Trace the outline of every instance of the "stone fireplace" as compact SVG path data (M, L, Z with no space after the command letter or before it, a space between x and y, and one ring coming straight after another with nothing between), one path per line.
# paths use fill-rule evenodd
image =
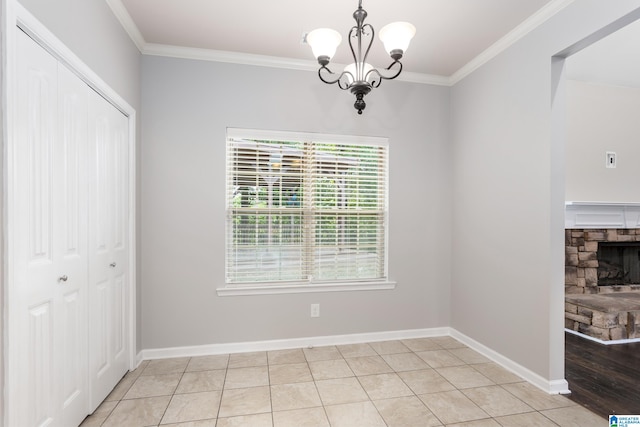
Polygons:
M589 294L630 291L640 291L640 228L633 229L565 229L565 290L567 294Z
M640 285L640 242L600 242L598 245L598 286L617 285Z
M565 328L605 341L640 338L640 204L588 204L567 204L565 215Z

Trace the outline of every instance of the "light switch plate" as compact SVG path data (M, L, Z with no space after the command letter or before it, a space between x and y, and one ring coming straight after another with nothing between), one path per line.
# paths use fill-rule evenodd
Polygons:
M311 304L311 317L319 317L320 315L320 305L318 304Z
M617 166L617 157L615 152L606 152L606 168L616 168Z

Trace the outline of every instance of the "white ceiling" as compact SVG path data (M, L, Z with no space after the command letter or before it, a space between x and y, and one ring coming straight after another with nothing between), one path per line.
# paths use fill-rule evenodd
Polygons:
M357 0L149 0L107 0L114 11L142 52L159 54L170 51L177 56L189 56L203 49L213 58L217 55L232 61L246 57L255 60L257 55L266 60L304 64L315 67L310 48L301 42L304 33L319 27L331 27L343 34L343 41L333 61L342 64L351 63L346 35L354 22L351 15L358 5ZM469 69L487 60L573 1L565 0L363 0L363 7L369 14L367 20L377 31L388 22L407 21L416 25L417 32L403 60L404 74L440 78L444 84ZM391 63L378 39L374 44L369 62L379 68Z

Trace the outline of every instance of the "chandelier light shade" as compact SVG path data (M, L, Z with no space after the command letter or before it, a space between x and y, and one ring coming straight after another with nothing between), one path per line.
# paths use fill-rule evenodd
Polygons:
M307 43L311 46L313 53L316 58L325 57L329 60L333 57L342 40L342 36L335 30L327 28L321 28L314 30L307 35Z
M368 74L367 73L373 69L372 65L368 63L364 63L364 65L360 68L362 75L358 78L358 70L356 63L352 63L344 68L345 78L349 85L354 82L354 77L361 79Z
M416 29L412 24L405 22L397 22L391 23L382 28L379 36L384 45L385 49L393 61L383 72L375 68L366 62L375 37L375 30L371 25L364 23L368 13L362 8L362 0L359 0L359 7L352 15L357 24L349 31L348 40L354 62L346 67L339 75L327 68L341 42L342 38L337 31L326 28L316 29L307 34L306 39L312 50L320 66L318 73L320 80L328 84L337 84L341 90L349 90L357 97L354 106L360 115L366 106L364 98L373 88L379 87L382 81L394 79L400 75L403 67L400 61L407 49L411 40L415 34Z
M385 25L380 31L379 38L383 42L385 49L393 59L395 55L400 54L398 59L402 57L403 54L407 49L412 38L414 37L416 29L412 24L405 22L396 22Z

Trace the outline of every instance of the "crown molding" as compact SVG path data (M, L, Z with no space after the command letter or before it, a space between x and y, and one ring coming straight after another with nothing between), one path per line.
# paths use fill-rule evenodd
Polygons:
M317 71L319 65L314 61L216 50L147 43L133 20L120 0L106 0L115 15L140 52L144 55L162 56L186 59L192 59L266 67L310 71ZM576 0L553 0L450 76L444 76L410 72L403 72L396 80L430 85L449 86L454 85L501 53L529 33ZM336 69L342 64L335 64Z
M504 51L542 24L576 0L553 0L523 22L461 68L449 77L449 85L454 85Z
M149 43L146 43L141 53L145 55L171 57L175 58L200 60L256 66L318 72L318 62L311 60L303 60L235 52L196 48L188 48L184 47ZM444 76L430 75L419 73L404 72L395 80L425 84L447 86L449 85L449 78ZM336 69L342 69L346 65L337 63L332 66Z
M146 42L140 31L128 12L120 0L106 0L107 3L120 23L141 53L144 49Z
M146 43L141 53L145 55L158 56L219 62L268 67L277 68L283 68L297 70L310 70L315 69L315 63L311 61L262 55L207 49L176 46L150 43Z
M401 75L396 78L396 81L403 81L415 83L432 85L445 86L451 86L449 77L445 76L436 75L403 71Z

